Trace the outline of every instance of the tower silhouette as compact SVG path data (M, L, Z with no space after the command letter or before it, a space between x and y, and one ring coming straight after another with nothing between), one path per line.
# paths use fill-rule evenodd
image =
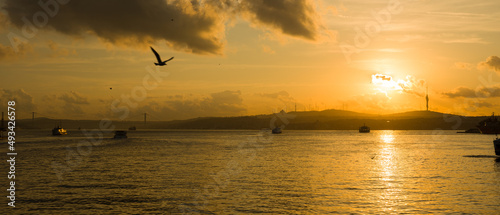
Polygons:
M426 87L426 111L429 111L429 102L428 91L428 87Z

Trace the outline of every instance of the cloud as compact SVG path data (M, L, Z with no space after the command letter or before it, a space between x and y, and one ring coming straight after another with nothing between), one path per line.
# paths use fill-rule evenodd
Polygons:
M14 56L15 54L14 50L10 47L4 46L1 44L0 45L0 60L6 59L7 58L11 56Z
M231 91L227 90L225 91L211 94L211 99L209 103L212 103L218 106L227 106L225 105L231 106L235 104L242 104L243 99L242 99L240 91Z
M500 72L500 58L497 56L491 56L487 58L486 61L480 62L478 65L478 67L479 69L484 68L491 69L495 71Z
M500 97L500 85L496 85L498 86L486 87L480 87L476 89L473 89L465 87L459 87L454 90L447 92L441 93L444 95L450 98L457 98L461 97L466 98L487 98Z
M52 57L63 57L71 55L76 55L76 50L69 51L71 50L64 48L60 48L58 44L55 42L51 40L47 44L49 48L52 51L51 56Z
M275 54L275 51L270 47L266 45L262 45L262 51L265 53L271 54Z
M452 91L448 92L441 93L444 95L450 98L464 97L468 98L472 98L476 97L476 91L473 89L472 89L465 87L458 87L458 88Z
M84 96L76 92L72 91L69 93L65 93L58 97L58 99L63 101L69 104L75 104L80 105L85 104L89 104L88 99Z
M152 120L174 120L187 119L199 117L213 117L236 116L246 114L247 110L243 103L243 99L240 91L233 91L227 90L225 91L212 93L208 96L204 97L197 97L177 95L169 96L165 96L163 100L159 99L147 102L130 112L129 117L132 120L137 120L146 112ZM107 116L113 115L117 118L121 114L112 113L108 113Z
M391 75L377 74L372 75L372 79L371 83L375 86L375 90L383 93L387 96L389 91L394 91L402 93L413 94L421 97L424 96L424 86L426 85L426 81L421 79L418 80L408 74L405 79L401 79L395 80Z
M17 51L13 48L10 46L5 46L1 44L0 45L0 61L5 60L12 59L16 59L21 56L23 56L29 53L32 53L33 51L33 46L28 43L18 43L17 50Z
M264 26L276 29L282 33L293 36L313 41L318 38L318 34L319 24L317 20L317 14L310 0L279 0L267 1L241 0L241 10L246 13L249 18L254 22Z
M290 95L287 91L279 91L281 92L271 93L263 93L257 94L258 96L271 99L280 101L284 103L285 104L287 104L291 102L295 102L295 99L292 97Z
M5 89L0 88L0 108L2 108L2 110L7 110L7 102L11 101L15 101L15 105L17 118L21 118L19 116L23 118L27 118L27 116L30 116L32 112L36 110L36 107L34 103L33 97L22 89L15 90L11 90Z
M476 101L471 104L477 107L480 108L484 107L487 108L493 107L493 104L489 103L490 102L480 101Z
M63 101L64 103L61 107L61 111L62 111L73 117L77 116L82 116L86 113L85 112L82 107L82 105L86 105L91 104L88 102L88 98L76 92L72 91L69 93L65 93L57 97L57 99Z
M150 43L161 40L166 41L168 45L176 49L201 54L221 54L224 43L216 36L224 29L220 24L217 14L209 5L203 5L196 1L180 1L150 0L146 1L138 0L123 1L119 0L109 0L105 1L95 0L82 1L74 0L64 5L60 5L55 16L51 16L44 28L50 28L67 35L82 36L90 32L105 40L114 44L124 44L129 45ZM23 17L28 17L29 21L33 22L33 15L44 10L39 6L38 1L24 0L6 0L4 8L7 12L12 24L20 28L24 26Z
M9 24L7 16L1 11L0 12L0 33L1 33L5 32L8 28Z
M286 35L314 41L318 38L320 28L319 17L313 6L312 0L281 0L265 1L243 0L174 0L170 1L160 0L129 0L125 1L117 0L89 0L83 1L73 0L57 7L50 6L48 10L38 4L45 1L17 0L6 0L3 8L6 12L11 25L22 29L30 25L36 33L42 29L46 30L54 30L60 33L78 38L92 34L107 42L117 45L138 46L143 46L162 41L174 49L199 54L222 54L225 43L225 25L228 20L237 20L238 15L259 26L264 26ZM33 16L37 14L45 14L46 20L41 16ZM60 2L55 0L50 2Z
M213 93L208 97L200 99L181 99L169 100L165 102L166 105L161 109L162 114L164 114L175 119L184 119L197 117L218 116L231 116L240 115L246 113L246 109L243 103L243 99L240 91L231 91L227 90L221 92Z
M86 112L83 107L90 104L87 97L77 92L71 91L71 92L58 95L55 94L45 95L40 98L43 103L39 115L54 118L60 118L64 117L75 118L80 118L85 116Z
M469 63L461 62L455 62L454 66L456 69L465 70L471 70L473 67L473 65Z

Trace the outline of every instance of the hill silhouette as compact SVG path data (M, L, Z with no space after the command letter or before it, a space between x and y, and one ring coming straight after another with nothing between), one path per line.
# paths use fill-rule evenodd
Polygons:
M486 116L469 117L430 111L414 111L384 115L360 113L351 111L337 110L325 110L321 111L291 112L287 113L289 123L285 123L273 114L264 115L229 117L203 117L185 120L163 121L150 121L145 124L141 121L113 121L113 125L118 129L125 129L134 126L138 129L257 129L270 128L272 121L276 126L285 125L285 129L294 130L351 130L358 129L361 125L365 124L373 130L431 130L435 129L450 130L464 130L475 127L478 122L486 118ZM30 119L25 119L17 120L16 127L22 129L51 129L55 126L61 123L64 128L71 129L99 129L99 120L80 120L37 118L33 121ZM275 121L271 120L275 117Z

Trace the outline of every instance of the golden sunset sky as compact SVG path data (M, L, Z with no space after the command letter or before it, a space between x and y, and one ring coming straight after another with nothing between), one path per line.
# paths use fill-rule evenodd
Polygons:
M117 111L121 108L129 109L125 120L141 120L142 113L147 112L153 120L167 120L211 116L230 116L268 114L284 109L289 111L298 110L342 109L367 113L384 114L425 109L425 93L428 86L430 110L465 115L489 115L493 112L500 112L500 47L500 0L477 1L455 0L434 1L416 0L292 0L150 0L146 1L134 0L40 0L0 0L0 107L5 110L9 99L17 100L18 118L30 118L33 111L39 117L82 119L118 118L125 113ZM167 66L154 67L155 58L149 47L154 47L165 60L174 56ZM161 74L161 78L155 79L152 74Z

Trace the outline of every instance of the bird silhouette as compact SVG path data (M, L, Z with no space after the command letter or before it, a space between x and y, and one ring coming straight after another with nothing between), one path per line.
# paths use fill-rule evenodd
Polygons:
M163 66L167 64L165 63L173 59L175 57L171 57L170 59L163 61L161 59L160 55L151 47L150 47L153 52L154 53L156 57L158 62L157 63L153 63L157 66Z

